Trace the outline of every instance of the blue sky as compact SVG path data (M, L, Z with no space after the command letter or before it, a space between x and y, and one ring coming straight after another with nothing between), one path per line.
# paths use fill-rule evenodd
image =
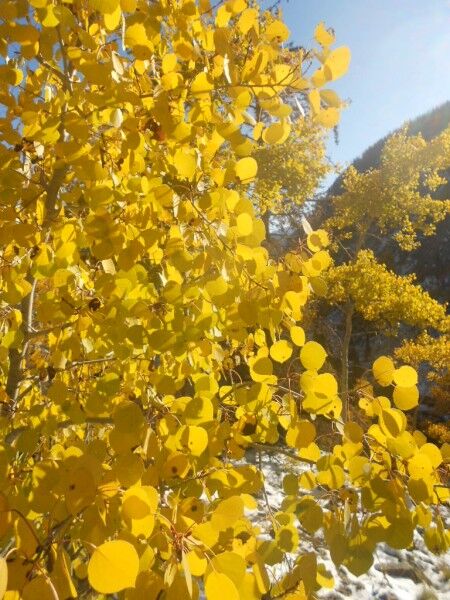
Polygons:
M339 146L330 141L329 152L332 159L345 164L358 156L369 146L407 120L413 118L450 99L450 1L444 0L282 0L284 19L291 31L293 42L307 47L312 45L314 28L319 21L324 21L327 26L333 27L336 33L336 46L348 45L352 52L352 61L349 72L332 86L342 98L351 100L351 104L342 117L339 134Z

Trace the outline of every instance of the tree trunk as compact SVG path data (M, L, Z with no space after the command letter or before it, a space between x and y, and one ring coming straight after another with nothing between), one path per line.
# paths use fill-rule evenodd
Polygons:
M353 305L350 301L345 304L345 327L341 353L341 394L343 405L343 410L342 415L345 422L348 419L349 409L349 353L352 330L352 322L354 309Z

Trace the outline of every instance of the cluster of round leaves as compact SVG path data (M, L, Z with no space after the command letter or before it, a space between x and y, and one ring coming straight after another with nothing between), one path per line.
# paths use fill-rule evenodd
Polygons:
M357 424L340 423L341 402L335 377L325 371L326 351L300 328L302 310L312 291L323 292L323 272L330 264L325 231L310 231L305 248L272 262L262 244L266 233L250 189L258 173L254 142L281 144L288 138L292 110L281 95L287 91L308 97L316 126L334 126L338 115L337 98L323 87L343 74L350 58L347 48L330 49L335 37L321 25L316 31L318 69L308 79L301 74L302 54L290 55L282 46L290 32L278 16L243 0L228 0L214 9L207 0L92 0L76 2L10 0L0 5L0 52L6 60L1 69L0 175L1 367L0 538L4 552L0 561L0 590L7 599L65 598L116 595L126 600L198 598L202 589L208 599L259 600L262 596L307 598L331 581L315 552L303 552L302 539L325 531L329 547L346 549L332 558L356 571L362 546L366 555L404 525L408 474L386 465L397 449L380 450L381 441L367 443ZM313 467L296 482L304 495L299 504L294 481L286 480L282 505L259 524L252 518L263 505L264 479L261 469L243 461L247 450L276 451L282 446L294 459ZM332 422L344 442L325 455L316 442L316 421ZM433 492L408 522L423 524L442 497ZM439 552L447 542L439 526L428 530L433 549ZM294 568L278 579L269 577L273 566L284 565L291 554ZM322 509L308 494L313 489L340 509ZM438 454L430 452L431 477L439 477ZM349 498L357 499L365 511L362 519L350 509ZM372 523L378 534L360 543Z
M431 394L435 402L434 408L438 414L446 414L449 404L449 399L448 390L450 377L449 368L450 342L450 335L448 331L437 337L431 335L425 331L419 334L414 340L406 340L395 352L396 357L401 361L413 365L417 368L421 364L427 364L431 368L427 374L427 379L432 383Z

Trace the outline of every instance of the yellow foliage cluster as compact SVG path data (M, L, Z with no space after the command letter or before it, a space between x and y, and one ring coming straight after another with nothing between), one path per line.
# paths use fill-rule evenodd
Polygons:
M374 322L382 326L396 328L402 322L422 329L427 328L433 328L441 332L449 331L449 318L446 314L446 307L435 300L414 281L414 276L399 276L388 269L385 265L378 263L371 250L361 250L357 255L354 261L333 267L326 274L325 278L328 285L328 298L333 303L343 303L349 299L353 303L355 308L366 320Z
M7 59L0 72L3 117L0 122L0 332L0 486L0 590L5 599L90 598L112 594L124 600L197 598L204 589L207 599L310 598L333 581L315 551L305 551L301 541L324 532L335 562L358 574L369 568L377 542L385 541L398 548L410 547L415 526L424 527L428 546L437 553L446 550L450 540L432 506L449 498L441 482L449 452L405 431L406 419L398 404L410 401L416 381L413 369L391 368L395 409L388 399L364 407L375 421L367 434L357 423L343 423L337 381L326 369L327 350L306 336L300 324L304 306L330 262L326 232L310 232L306 249L272 262L262 244L266 231L251 197L258 166L248 134L259 128L265 143L283 143L291 125L282 95L287 89L308 97L316 124L334 125L339 115L322 86L344 74L350 58L347 47L331 49L335 37L321 24L316 31L318 68L309 78L303 76L300 62L288 63L282 46L290 32L279 16L245 0L228 0L213 8L207 0L73 0L11 0L0 4L0 53ZM264 477L260 468L242 461L248 448L277 450L276 444L312 470L285 481L283 501L277 512L264 507ZM343 441L328 454L320 451L314 420L328 419ZM277 579L270 576L272 567L289 561L293 568ZM294 374L286 379L277 367L285 362ZM258 524L252 516L258 508L268 513ZM276 119L255 119L260 108ZM274 535L262 535L269 524ZM317 499L330 501L324 509Z
M288 214L294 207L302 205L313 196L322 178L326 176L330 169L325 160L326 156L325 139L323 129L309 120L300 117L292 128L291 134L284 143L274 146L261 146L253 155L257 161L260 169L252 194L262 213L269 211L273 214Z
M390 137L383 148L380 167L360 173L353 167L349 168L344 177L344 193L332 199L334 214L325 224L325 228L335 230L340 236L351 237L355 235L357 243L373 226L381 235L392 233L394 238L402 249L411 250L419 245L418 234L433 235L436 225L450 213L450 200L435 200L426 192L434 190L445 181L441 176L450 166L450 127L438 136L427 143L421 136L408 136L405 130Z
M434 365L438 370L447 368L450 364L450 339L448 334L437 337L433 337L424 331L414 340L410 340L406 341L396 350L395 354L398 359L412 365L417 366L422 362L427 362Z
M426 433L429 438L435 440L440 444L446 443L450 444L450 426L445 423L437 423L429 422L425 428Z

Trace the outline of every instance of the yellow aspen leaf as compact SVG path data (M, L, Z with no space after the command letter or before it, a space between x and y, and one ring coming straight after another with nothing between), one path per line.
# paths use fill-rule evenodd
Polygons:
M304 392L309 392L313 390L313 385L316 378L318 374L316 370L309 370L311 371L306 371L301 374L299 379L300 387Z
M258 122L254 127L253 132L253 139L256 141L260 139L264 128L264 124L262 122Z
M37 597L41 600L54 600L55 596L49 578L42 575L38 575L25 585L21 593L21 598L24 600L35 600Z
M415 369L407 365L403 365L398 369L395 370L393 374L393 380L395 384L401 387L408 388L412 387L417 385L418 381L418 377L417 373Z
M419 448L423 446L427 441L427 439L424 433L418 430L413 431L413 436L416 443Z
M207 600L221 600L222 598L226 598L230 600L239 600L239 593L235 585L231 579L224 574L212 571L206 578L205 583L205 591Z
M240 496L232 496L221 501L215 509L211 519L212 526L220 530L222 529L226 529L232 521L240 518L244 513L244 509L245 507L244 502Z
M0 537L4 536L10 527L12 523L11 513L8 502L7 498L4 494L0 492Z
M417 519L419 526L424 527L428 527L431 523L433 517L429 507L426 507L422 505L415 508L415 515Z
M432 496L433 490L432 485L432 481L431 477L427 477L422 479L415 479L410 477L408 481L408 490L414 502L419 503L424 502L428 504Z
M407 548L412 544L414 528L411 518L401 518L401 517L394 520L388 527L386 531L386 542L393 548L400 549Z
M309 102L314 115L318 115L320 113L321 109L321 105L320 94L318 90L314 89L309 93L308 98Z
M322 346L316 342L312 341L308 341L302 348L300 352L300 359L303 366L308 370L319 370L323 365L327 356L326 352Z
M331 73L323 65L315 71L311 78L311 82L315 88L320 88L330 81L331 77Z
M298 482L299 484L299 479L298 475L293 473L289 473L283 477L283 489L286 495L297 495L299 487Z
M331 573L327 570L323 564L319 564L317 570L317 581L318 585L322 588L326 588L331 589L334 587L335 583L334 579Z
M127 47L131 48L136 58L143 60L150 58L152 50L152 45L148 38L146 29L144 23L139 21L136 21L127 26L125 34L125 43Z
M57 550L57 555L51 575L51 579L60 598L76 597L77 593L71 574L71 567L69 555L62 547Z
M170 72L163 75L161 79L161 84L163 88L167 91L177 89L182 83L182 78L179 74L174 72Z
M320 22L316 27L314 33L315 40L323 47L325 48L329 46L334 43L335 39L335 35L330 30L326 28L324 23Z
M265 594L269 591L270 587L270 580L268 575L267 570L262 560L256 560L253 565L253 572L258 590L261 594Z
M194 549L187 553L186 557L188 562L191 574L195 577L199 577L203 576L206 570L208 563L206 558L200 549Z
M270 126L263 131L262 137L264 141L268 144L281 144L285 142L289 136L291 128L289 123L284 121L279 121L281 122L271 124Z
M304 591L306 591L308 597L311 595L312 591L316 589L317 571L317 555L313 552L307 552L300 556L300 557L297 561L298 567L298 571L301 577L302 582L304 586Z
M120 0L89 0L89 3L93 9L103 14L111 14L115 12L120 6Z
M282 363L286 362L290 358L292 354L292 346L285 340L279 340L273 344L270 348L270 354L271 358L277 362Z
M325 485L330 489L339 489L344 485L345 481L345 474L342 468L338 465L330 465L327 469L319 472L317 476L317 480L321 485Z
M39 34L38 30L34 27L30 25L16 25L14 28L14 40L23 46L33 46L39 39Z
M43 27L50 28L56 27L60 23L60 19L57 12L54 6L50 4L50 5L46 6L40 21Z
M120 5L123 11L125 12L134 13L136 9L137 5L137 0L120 0Z
M199 97L203 97L208 96L210 92L214 87L213 83L209 75L204 72L200 72L202 73L197 74L191 84L191 91L193 95Z
M248 8L243 11L239 18L238 23L238 27L240 31L245 36L251 28L257 26L258 22L258 11L254 8Z
M421 446L419 453L424 454L429 458L434 469L436 469L441 465L443 461L443 457L441 451L435 444L430 443L426 443Z
M313 252L317 252L329 245L329 237L327 232L321 229L308 233L307 240L307 244L309 249Z
M372 370L375 378L380 385L385 387L391 384L393 379L395 368L393 361L388 357L382 356L377 358L373 364Z
M8 570L7 563L4 557L0 557L0 599L1 597L2 599L5 594L7 589L8 577Z
M339 123L340 119L340 112L337 108L331 107L330 108L322 109L316 114L315 120L318 124L322 125L327 128L332 128L336 127Z
M122 13L121 8L118 2L116 9L112 13L108 13L104 15L104 19L105 25L108 31L114 31L119 25L122 18Z
M406 419L404 414L400 410L387 408L381 410L379 417L379 424L382 431L387 437L392 437L394 438L404 431L406 424Z
M351 58L351 53L349 47L343 46L332 51L328 56L324 64L325 70L331 73L331 79L335 80L343 76L347 71L349 67Z
M159 497L157 491L152 486L142 486L136 485L127 489L122 498L122 514L129 519L142 519L150 515L154 515L156 511Z
M312 490L316 488L318 484L317 480L316 475L313 471L305 471L300 475L299 480L299 488L306 490Z
M90 505L95 500L96 494L96 485L92 474L86 467L81 467L72 471L68 474L65 493L65 499L67 508L71 514L75 516L84 508Z
M162 69L164 74L167 74L171 72L176 71L177 67L177 55L173 53L168 53L163 56L162 63Z
M374 398L371 405L373 414L376 415L380 415L381 411L384 409L390 408L391 407L391 403L389 399L387 397L383 396L376 396L378 397Z
M33 526L30 522L22 517L20 517L15 520L14 527L16 541L16 545L20 552L30 559L35 553L39 542Z
M241 182L246 183L252 181L255 177L257 173L258 167L257 163L255 159L251 157L246 157L241 159L236 163L235 170L237 176Z
M197 426L193 425L189 425L187 431L188 431L187 442L187 446L190 453L194 456L200 456L204 452L208 445L208 435L206 430L202 427Z
M193 598L193 584L192 575L189 564L187 560L186 553L182 550L181 563L184 573L184 583L187 588L190 597ZM181 588L184 588L184 585L180 585ZM171 592L172 590L174 586L171 586ZM177 581L180 581L179 577Z
M211 568L217 572L225 574L234 584L238 590L239 590L246 571L246 561L241 555L235 552L227 551L215 555L211 560Z
M329 106L336 108L340 108L342 103L341 100L335 91L330 89L324 89L320 91L320 96L322 101Z
M178 477L182 478L186 477L189 470L189 462L187 458L184 454L178 453L174 453L168 457L164 465L162 472L162 476L167 479Z
M193 150L187 151L180 149L175 152L174 159L174 165L181 179L186 179L191 181L194 179L197 167L197 160L195 154Z
M14 68L8 65L0 65L0 81L4 82L10 85L15 86L20 85L23 79L23 73L20 69Z
M257 329L254 334L254 340L256 345L260 347L266 346L267 344L266 335L263 329Z
M317 462L321 455L321 452L319 447L316 443L312 442L309 446L300 449L298 454L300 458L304 458L310 461Z
M235 16L243 12L248 7L248 3L247 0L229 0L227 4L228 4L228 7L232 12Z
M357 577L360 576L369 571L373 563L374 559L373 553L371 549L361 544L354 544L349 550L349 554L344 563L350 572Z
M278 548L285 552L290 553L297 551L300 542L298 531L293 525L289 524L288 525L284 525L278 528L275 533L275 540Z
M338 391L338 387L337 382L334 376L329 373L318 374L314 379L312 383L311 390L314 394L320 398L328 398L332 397L336 395Z
M344 426L344 436L354 443L358 443L362 441L364 432L361 426L354 422L347 422Z
M96 548L90 559L88 566L88 576L89 582L93 589L98 592L104 594L114 594L122 590L130 587L134 587L139 568L139 557L133 545L128 542L121 540L115 540L106 542Z
M231 17L232 17L232 13L229 9L227 5L226 4L221 6L218 8L215 21L217 27L219 28L223 28L227 27L228 24Z
M236 220L237 231L240 236L247 236L251 234L253 230L253 219L249 213L244 212L244 213L239 214Z
M388 441L389 448L393 448L394 452L400 455L402 458L407 459L414 455L417 449L417 446L413 437L408 431L404 431L397 438Z
M393 394L393 398L395 406L401 410L410 410L418 406L419 398L419 391L416 385L409 387L401 387L397 385L394 390ZM395 378L395 372L394 375Z
M368 479L369 475L370 477L371 469L370 464L367 458L363 456L354 456L349 460L348 467L349 474L354 484L360 484Z
M280 20L276 20L269 24L264 33L267 38L271 41L275 40L278 42L283 42L287 40L290 36L290 32L287 26Z
M256 499L250 494L245 493L240 496L244 503L245 507L246 508L252 511L257 509L258 508L258 504Z
M449 537L443 526L433 524L425 529L424 538L427 548L436 554L440 554L446 552L450 547L450 542Z
M139 481L143 473L144 469L142 458L138 455L130 451L119 456L115 468L115 475L122 486L127 487L134 485Z
M306 336L305 338L305 333L303 328L299 326L294 326L290 328L290 336L292 341L296 346L301 347L305 344Z
M290 446L297 449L308 448L315 438L316 434L316 428L312 422L305 420L300 420L288 429L286 436L286 443Z
M276 376L273 375L273 365L271 360L267 357L260 357L249 361L250 370L250 374L253 380L257 382L270 384L276 382Z

